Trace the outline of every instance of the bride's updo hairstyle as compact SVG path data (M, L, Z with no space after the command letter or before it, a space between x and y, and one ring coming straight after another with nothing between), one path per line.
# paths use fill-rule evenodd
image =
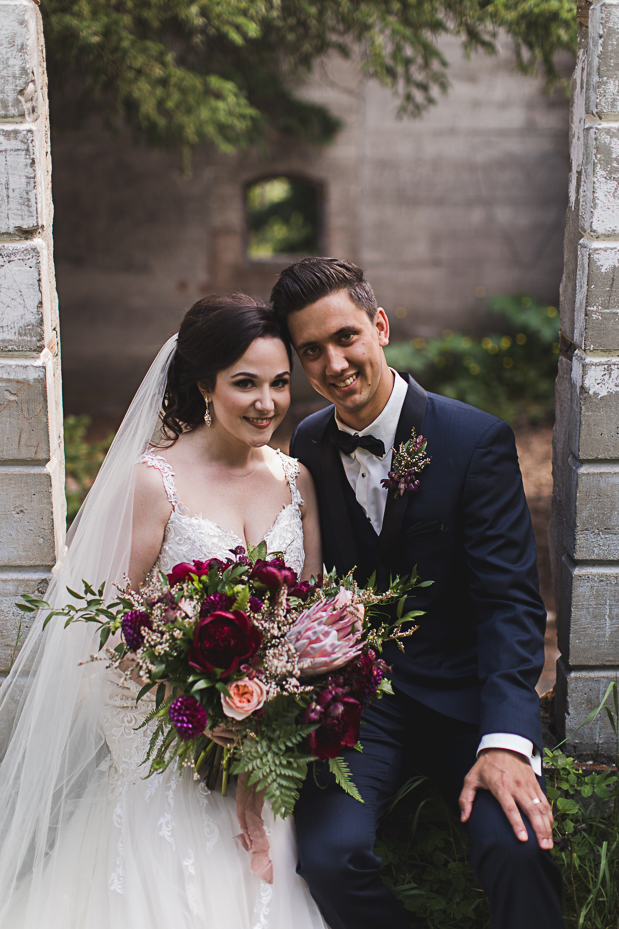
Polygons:
M247 350L254 340L262 338L274 338L283 341L292 367L291 348L273 311L264 303L243 293L210 295L198 301L187 311L179 329L177 347L169 368L166 392L162 409L162 436L173 444L181 434L203 423L206 410L205 401L197 385L201 382L209 392L214 390L218 373L234 364Z

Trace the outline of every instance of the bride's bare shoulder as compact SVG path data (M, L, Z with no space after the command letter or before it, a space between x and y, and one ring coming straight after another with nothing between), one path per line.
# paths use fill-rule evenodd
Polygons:
M313 478L307 467L300 462L298 462L298 466L299 470L297 478L297 486L302 496L306 501L309 499L315 502L315 488Z
M155 448L149 450L138 462L136 473L135 502L137 506L159 510L170 510L172 505L170 498L174 484L174 473L168 460Z

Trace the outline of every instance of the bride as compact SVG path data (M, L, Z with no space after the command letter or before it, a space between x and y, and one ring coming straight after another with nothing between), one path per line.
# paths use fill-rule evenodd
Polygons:
M138 729L154 705L150 694L135 705L140 683L90 657L97 649L95 625L75 624L64 630L58 618L43 629L45 611L41 611L14 668L0 691L0 713L15 717L9 745L0 769L0 926L16 929L326 929L302 879L297 874L293 824L264 811L274 875L272 884L251 873L251 858L234 837L239 833L234 796L223 797L174 767L145 780L141 765L149 740L149 728ZM137 588L152 570L170 571L177 562L228 556L231 549L266 542L269 552L283 552L287 564L304 579L321 569L318 517L312 481L303 467L267 444L289 407L291 353L269 308L242 294L206 297L188 311L177 334L163 347L139 389L70 534L66 556L56 569L47 597L56 608L68 602L67 586L80 591L83 578L96 587L105 581L108 598L126 574Z

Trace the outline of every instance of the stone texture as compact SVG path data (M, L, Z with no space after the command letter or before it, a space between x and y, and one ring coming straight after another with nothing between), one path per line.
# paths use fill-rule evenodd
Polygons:
M56 559L54 529L51 502L51 475L44 466L5 466L0 469L0 523L2 530L0 537L0 565L13 567L22 566L52 566Z
M570 626L559 630L559 647L564 657L572 667L588 666L592 651L596 654L600 666L615 667L619 653L619 611L615 608L619 598L619 565L578 565L565 554L562 566L562 587L567 598L565 605L571 616Z
M558 670L556 694L557 722L572 747L594 752L612 749L614 738L604 713L577 734L574 730L599 706L609 682L616 681L619 673L619 279L619 55L619 2L603 0L590 7L589 29L580 27L578 63L572 84L570 205L568 209L565 240L565 269L561 292L561 325L563 333L576 344L564 343L558 378L553 463L554 482L551 533L553 574L557 599L557 624L562 658Z
M9 128L5 127L0 128L0 175L3 179L0 189L0 236L10 236L21 237L37 229L40 223L37 184L37 174L35 132L31 127L17 128Z
M0 120L5 121L26 119L30 121L37 116L37 95L35 73L36 51L36 21L31 4L22 0L0 3L0 64L2 68L2 79L0 83Z
M610 124L606 122L596 121L586 123L584 134L584 155L580 210L580 224L582 229L590 234L603 236L619 234L619 122Z
M619 352L619 244L582 239L578 247L579 259L579 286L575 301L575 324L573 336L578 345L586 351L596 351L610 354Z
M0 678L11 663L21 615L13 606L20 593L44 591L49 573L64 545L65 512L59 332L51 237L51 166L42 21L35 0L0 0L0 231L0 527ZM4 741L11 723L12 709L3 705L3 717L0 721L0 743Z
M619 459L619 356L587 355L577 351L572 360L572 388L576 406L574 413L576 420L572 428L578 436L577 442L571 446L580 460L588 460Z
M566 498L565 517L565 541L567 553L576 561L619 561L619 464L583 464L570 457ZM590 663L598 663L593 650Z
M48 584L48 574L23 569L20 571L0 573L0 673L10 670L11 663L24 640L30 628L33 614L25 614L16 608L15 603L24 593L44 599Z
M26 352L40 353L45 345L45 334L41 280L42 267L41 242L15 243L0 243L0 353Z
M47 388L47 369L45 364L38 360L31 362L17 362L0 366L0 432L2 440L0 447L0 461L39 461L46 462L50 459Z
M589 13L589 71L587 91L587 111L598 116L619 116L619 31L617 27L617 3L612 0L594 3Z
M560 738L567 738L567 750L597 753L611 752L614 756L615 738L606 714L602 712L586 726L576 731L590 713L597 709L602 702L607 687L612 683L619 683L619 672L615 670L570 670L563 660L559 659L557 667L556 700L565 710L558 720Z

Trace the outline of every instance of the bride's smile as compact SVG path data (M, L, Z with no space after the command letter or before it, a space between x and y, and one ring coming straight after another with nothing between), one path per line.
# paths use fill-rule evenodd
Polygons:
M209 399L212 419L209 440L229 443L235 440L253 447L259 447L268 443L274 431L281 422L290 404L290 364L284 344L279 339L261 338L253 341L245 353L231 366L219 372L214 389L210 394L203 383L199 385L204 397Z

